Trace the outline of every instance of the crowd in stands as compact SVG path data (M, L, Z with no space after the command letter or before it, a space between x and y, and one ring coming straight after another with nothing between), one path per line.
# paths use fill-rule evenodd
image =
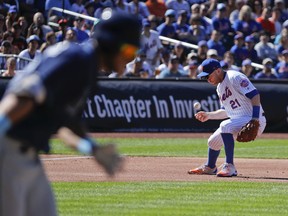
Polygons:
M50 46L65 43L82 43L89 39L93 31L93 27L97 22L50 10L53 7L63 8L70 11L100 19L103 10L107 7L119 12L136 14L143 27L142 38L142 46L134 60L127 64L125 72L121 77L161 78L178 77L196 79L200 64L207 58L214 58L220 61L223 69L227 70L231 69L243 72L251 79L288 79L288 0L282 0L137 0L6 0L0 0L0 39L1 43L0 64L2 76L13 76L17 70L22 70L31 60L35 60ZM119 77L117 73L110 71L101 71L100 76ZM160 36L178 40L178 43L171 43L164 40L160 40ZM183 45L187 43L197 45L198 49L193 49ZM253 66L253 62L263 66L258 68ZM57 25L49 25L53 22ZM7 55L2 57L1 53Z

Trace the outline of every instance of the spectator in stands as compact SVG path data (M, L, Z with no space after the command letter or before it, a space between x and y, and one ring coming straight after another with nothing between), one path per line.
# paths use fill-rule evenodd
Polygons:
M40 38L36 35L31 35L27 40L28 47L19 53L19 57L20 57L17 61L17 68L18 70L22 70L30 61L23 61L22 62L21 57L32 60L35 60L41 56L41 52L38 49L40 41Z
M127 14L132 13L130 5L124 0L115 0L115 5L114 10L120 12L127 13L129 13Z
M56 44L57 40L56 42L56 36L54 32L50 32L46 34L46 42L45 42L41 45L40 49L39 49L42 54L48 47L53 45Z
M167 10L167 8L164 1L162 0L147 0L146 3L145 3L151 15L155 15L157 20L160 21L162 21L164 19L166 10Z
M233 25L234 30L239 33L242 33L244 36L245 37L253 34L254 37L258 38L259 34L262 30L262 29L261 25L257 22L255 20L252 15L252 11L250 7L248 5L244 5L241 9L239 13L239 17L238 18Z
M221 3L220 2L217 6L217 10L216 14L212 19L212 23L214 30L221 32L222 38L221 36L221 41L223 44L226 50L230 49L233 44L234 31L231 26L231 24L228 18L226 11L227 10L225 4Z
M181 42L180 42L176 44L175 44L173 49L171 53L173 55L177 56L178 59L180 64L178 65L182 66L185 66L186 64L186 58L187 56L185 48Z
M192 16L198 16L200 20L200 25L204 27L207 37L211 35L212 29L213 29L211 20L206 17L207 15L208 9L205 4L201 5L196 3L197 4L193 4L191 7ZM191 19L191 16L190 17Z
M271 9L269 8L264 8L260 17L257 18L256 21L261 24L262 28L265 32L269 34L269 36L274 38L275 36L275 27L274 23L269 20L269 16L270 17L272 13L271 14Z
M263 8L267 8L265 7L263 7L263 1L255 0L248 0L247 5L251 8L252 12L252 15L253 19L256 19L261 16Z
M280 33L281 34L276 35L274 42L275 45L279 44L282 36L284 36L288 35L288 20L286 21L282 24L282 29Z
M281 23L279 22L280 14L280 9L276 7L273 7L272 10L272 14L270 18L269 16L269 21L270 21L274 24L275 30L275 35L277 35L281 33L282 27Z
M69 0L46 0L45 5L45 17L49 17L53 14L58 16L61 17L62 15L62 13L54 11L50 11L51 8L54 7L63 8L64 5L64 9L69 10L71 10L71 4Z
M2 41L8 40L12 45L14 39L13 34L11 31L5 31L3 34L3 40ZM15 53L13 51L12 49L12 53Z
M287 79L288 77L288 50L283 50L282 53L282 58L280 62L278 63L277 64L275 68L276 72L277 72L278 78L283 79Z
M95 3L94 0L87 0L84 5L85 10L84 14L92 17L94 16L95 9L94 6Z
M28 22L24 16L20 16L17 21L21 28L21 36L23 36L25 38L27 36L28 26Z
M151 25L151 30L153 30L157 31L157 28L159 21L158 21L156 16L151 14L150 14L147 19L150 23Z
M160 60L161 64L155 69L154 74L154 76L157 77L161 72L162 71L167 68L168 68L168 66L170 58L170 50L164 48L161 54L161 62Z
M187 54L187 58L186 59L188 65L190 61L197 61L198 63L198 56L196 52L192 51L191 52Z
M222 65L226 65L224 66L228 69L225 70L234 70L239 71L239 68L235 65L235 61L234 56L230 51L226 51L224 55L224 57L222 61L220 62L222 67Z
M183 69L180 69L179 64L180 64L179 59L177 56L173 55L174 56L171 56L169 61L168 68L164 69L156 78L170 78L181 77L185 77L187 78L188 76Z
M63 18L64 19L60 19L58 22L59 28L58 26L59 30L60 31L55 32L56 37L56 41L59 42L63 41L65 37L68 27L68 20Z
M174 20L175 22L175 17L176 15L174 10L170 9L168 9L165 13L165 21L157 27L157 30L161 36L167 37L169 38L176 39L177 37L176 30L174 26L173 25Z
M145 51L147 57L146 60L150 66L152 71L154 71L156 67L158 67L160 64L160 55L162 51L163 47L163 46L159 38L159 33L153 30L151 30L151 23L147 20L149 19L143 19L142 23L143 29L143 31L141 36L142 46Z
M0 41L2 41L3 35L5 31L5 27L6 29L5 24L5 19L4 15L0 14Z
M204 40L200 41L199 41L197 45L198 45L197 56L197 60L200 65L207 57L207 53L208 49L207 42Z
M247 58L251 60L252 62L259 63L259 59L256 51L254 48L255 44L255 40L253 36L250 35L245 37L245 47L247 51Z
M134 60L126 65L126 70L123 76L126 77L146 77L146 74L149 78L153 76L153 73L151 69L149 64L147 63L146 58L147 58L146 53L143 49L142 49L138 51L136 56Z
M6 40L4 40L3 42L2 40L1 47L1 53L4 54L12 54L12 43L10 41ZM1 63L3 62L2 60ZM2 66L1 68L3 68Z
M270 39L268 34L264 32L264 33L261 34L260 38L260 42L257 43L254 48L257 52L257 56L262 60L264 60L266 58L270 58L275 61L277 61L277 54L275 48L275 46L268 40Z
M235 7L235 9L231 12L229 16L229 21L231 22L232 26L237 19L238 21L239 15L239 13L243 5L244 7L245 3L245 0L236 0Z
M1 43L1 54L3 54L5 55L1 55L0 58L0 69L2 70L7 68L6 66L7 56L5 54L12 54L12 44L9 42L11 41L5 40Z
M16 23L13 23L11 33L12 31L13 37L14 38L12 44L14 47L15 54L19 54L20 52L21 51L27 48L27 45L26 40L21 34L21 27L18 22L14 22Z
M196 14L200 14L200 4L196 3L194 4L192 4L191 7L191 14L195 15Z
M82 26L83 26L85 21L84 20L83 18L79 17L75 17L74 21L73 22L73 27L74 25L73 29L76 33L77 37L77 42L80 43L81 43L89 39L89 36L85 31L81 30Z
M249 79L253 79L253 73L252 75L253 69L254 69L252 65L252 61L250 59L245 59L242 63L242 65L241 69L242 73L244 73Z
M279 44L275 46L276 51L278 56L278 60L281 61L282 57L282 51L286 50L287 48L288 50L288 35L286 34L287 35L282 35L280 40Z
M284 0L276 0L274 1L276 8L277 6L280 10L280 17L279 19L280 23L284 23L287 19L288 21L288 14L286 6Z
M16 59L13 57L9 57L6 62L6 67L7 69L0 75L3 77L11 77L15 76L16 72L15 74L16 66Z
M65 42L78 43L77 36L77 35L76 31L72 28L68 28L66 32L64 41L62 42Z
M213 49L209 49L207 52L207 58L212 58L218 60L220 60L220 58L219 58L217 50Z
M247 49L243 46L244 44L244 39L242 34L236 34L234 37L234 44L231 48L230 51L233 55L235 60L235 64L239 67L241 66L243 60L244 61L247 57L248 59L248 53Z
M86 1L86 2L84 6L85 10L84 15L85 15L89 16L94 17L95 10L94 9L94 0L90 0ZM94 21L90 20L85 20L85 25L87 25L87 28L90 29L93 27L94 23Z
M199 14L193 15L192 13L192 15L189 22L190 26L188 31L189 35L188 41L191 43L196 44L200 41L202 40L206 40L208 39L208 35L206 35L206 33L205 29L201 24L201 18Z
M40 39L39 43L41 44L45 41L46 35L48 32L52 32L53 31L51 27L45 24L45 19L42 13L40 12L38 12L34 14L33 18L33 22L28 29L28 32L27 37L29 37L31 35L37 35Z
M71 6L71 11L82 14L85 14L86 12L85 5L84 7L83 0L74 0L74 2Z
M270 58L266 58L262 61L263 67L264 67L262 71L258 72L254 77L254 79L277 79L277 77L273 72L272 67L273 69L273 60Z
M16 5L11 5L9 8L6 18L5 22L6 28L6 30L11 31L12 27L12 24L17 21L17 18L18 14Z
M138 16L141 20L144 18L149 18L147 17L151 14L150 13L145 3L141 1L137 0L133 0L128 4L130 5L132 14L134 14Z
M200 7L200 12L199 14L201 18L201 24L204 28L206 32L207 35L210 36L213 30L212 22L210 18L208 18L208 6L205 4L201 4Z
M167 0L165 4L168 9L172 9L174 10L176 14L176 19L177 17L177 16L181 10L185 10L186 11L188 16L190 16L191 12L190 6L188 2L185 0Z
M188 76L189 78L193 79L197 79L198 71L198 66L199 66L198 62L194 60L195 61L190 61L188 65L183 68L185 72Z
M221 41L220 42L221 35L220 31L214 30L213 30L209 40L207 41L207 45L209 49L213 49L217 50L218 56L219 54L220 59L222 59L226 50L225 49Z
M189 25L187 23L188 18L187 16L187 12L184 10L182 10L178 15L177 21L172 25L175 27L177 36L177 39L183 41L188 41L189 37L190 37L190 33L188 32L189 28Z

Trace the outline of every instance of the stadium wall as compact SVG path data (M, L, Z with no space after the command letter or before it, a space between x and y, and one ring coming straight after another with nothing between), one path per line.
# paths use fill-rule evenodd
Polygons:
M218 128L220 121L213 120L202 123L195 119L194 114L198 111L193 108L194 101L200 101L203 111L212 111L220 108L215 88L206 82L198 80L178 79L160 79L111 79L101 78L98 83L97 88L89 95L83 115L83 120L88 123L88 127L91 132L210 132ZM261 94L261 99L267 121L267 126L265 132L275 132L279 133L288 132L288 81L261 81L255 80L253 82ZM0 93L3 94L5 87L10 79L0 79Z

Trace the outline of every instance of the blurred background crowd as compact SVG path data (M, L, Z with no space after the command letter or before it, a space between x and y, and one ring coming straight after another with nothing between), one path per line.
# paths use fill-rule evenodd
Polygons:
M288 79L288 0L145 0L33 0L0 0L0 39L1 43L0 66L2 76L14 76L17 71L21 71L31 60L35 60L51 45L60 45L64 43L82 43L90 38L93 28L97 22L86 19L80 16L73 16L51 10L53 6L95 18L100 18L103 10L108 7L120 12L136 14L143 27L143 31L141 36L142 46L134 60L126 65L125 73L120 77L162 78L176 77L196 79L201 62L207 58L214 58L219 60L223 69L227 70L231 69L243 72L251 79ZM101 76L112 77L119 77L114 71L101 71ZM186 44L193 44L192 48ZM173 39L173 43L168 39Z

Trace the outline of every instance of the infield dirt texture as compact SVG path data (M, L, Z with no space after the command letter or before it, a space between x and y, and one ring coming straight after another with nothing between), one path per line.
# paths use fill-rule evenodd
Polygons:
M239 174L237 177L228 178L218 178L214 176L200 175L190 175L186 173L189 169L197 167L205 162L207 158L177 157L126 157L123 171L118 174L113 178L109 178L99 166L95 162L91 157L43 155L42 159L50 181L79 182L108 181L123 181L127 182L144 181L217 181L227 180L236 181L247 181L288 182L288 168L287 164L288 160L282 159L247 159L235 158L235 164ZM164 138L208 138L210 134L200 133L202 134L190 133L106 133L102 134L92 134L96 137L123 138L135 137L133 138ZM288 134L263 134L260 138L281 139L288 139ZM219 158L218 165L225 161L223 158Z

